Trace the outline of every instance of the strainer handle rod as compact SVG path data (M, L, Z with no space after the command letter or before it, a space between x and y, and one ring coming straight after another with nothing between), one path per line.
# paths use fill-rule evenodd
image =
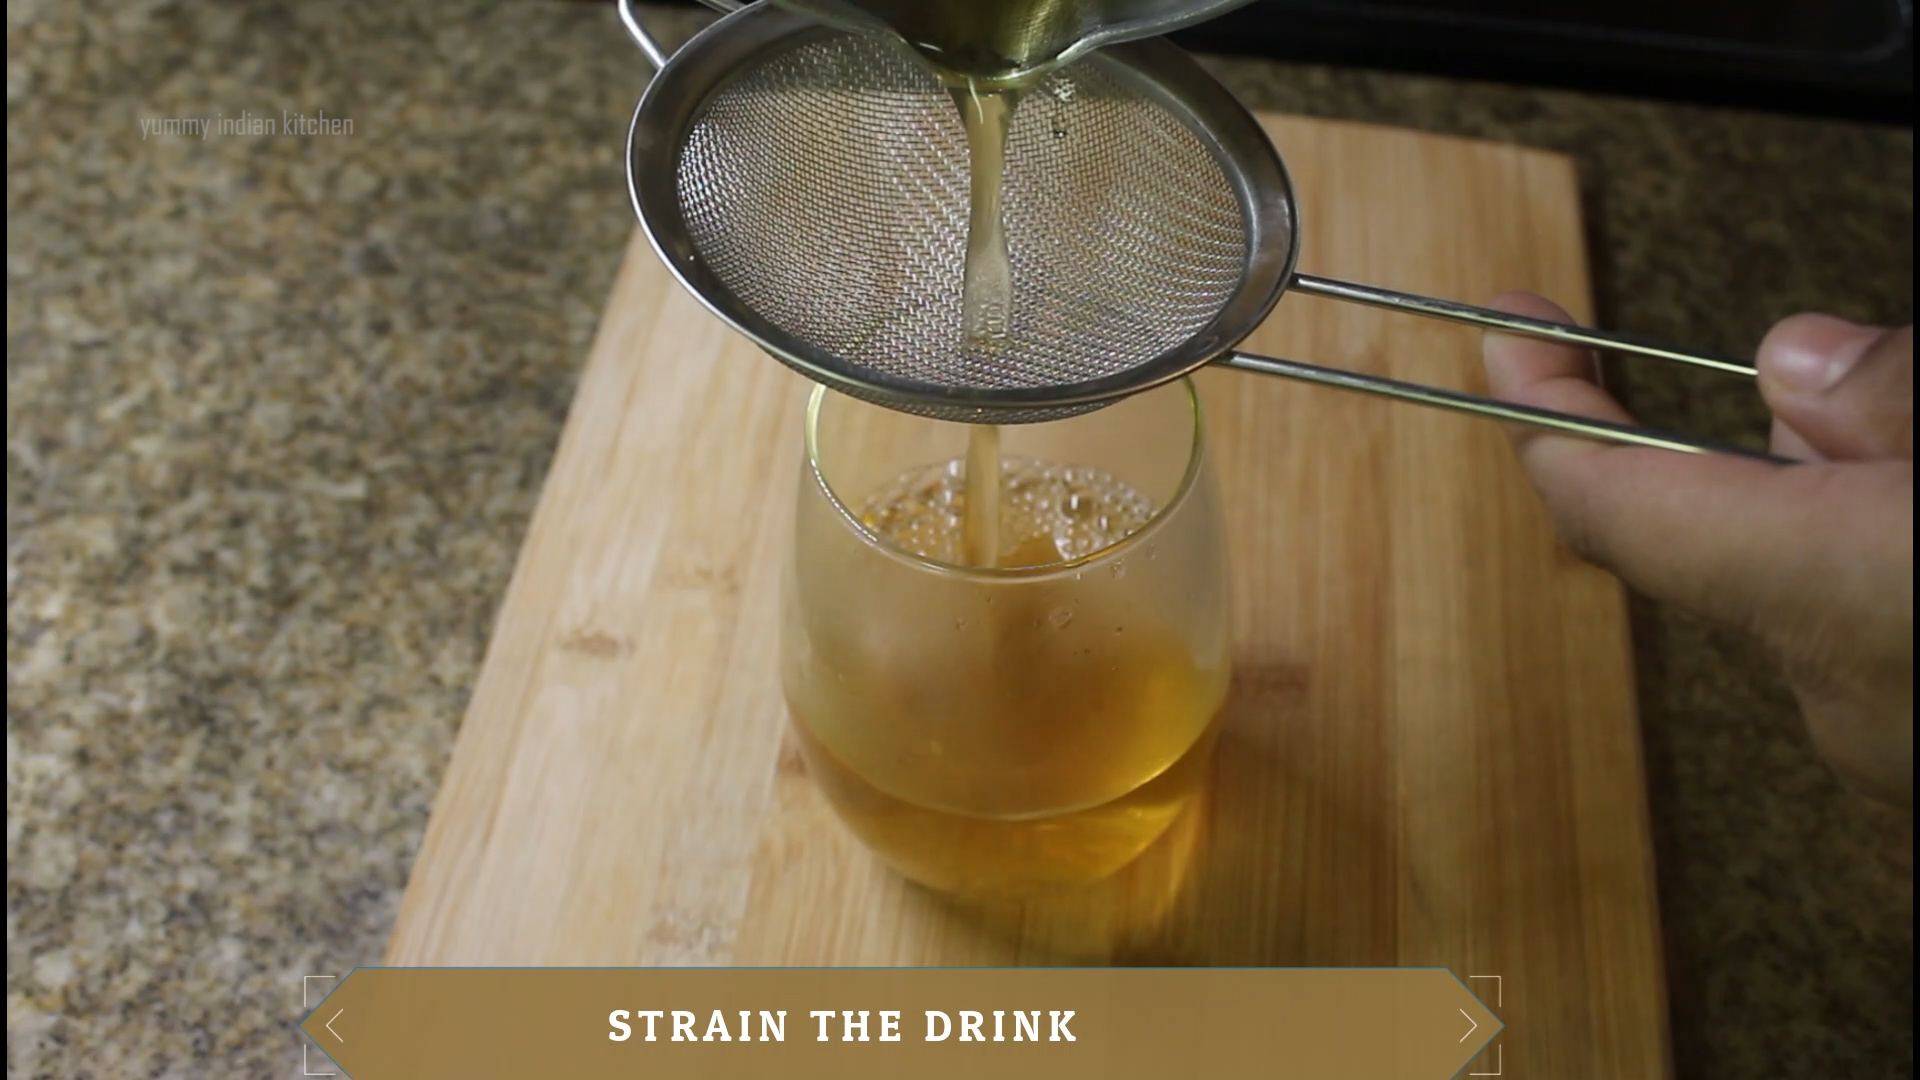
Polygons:
M656 72L667 63L669 56L645 27L633 9L630 0L617 0L617 13L626 30L647 59Z
M1693 453L1722 453L1785 464L1786 460L1738 447L1648 429L1581 417L1388 378L1287 360L1235 352L1215 361L1226 367L1393 398L1402 401L1494 419L1540 427L1590 439Z
M657 71L667 63L669 55L645 27L632 7L631 0L618 0L617 5L618 16L630 36L646 57L653 68ZM744 5L738 0L699 0L706 6L723 14L731 13Z
M1569 325L1455 302L1306 274L1295 274L1290 289L1381 308L1428 316L1573 345L1604 349L1691 364L1733 374L1753 376L1757 373L1752 363L1730 356L1707 352L1676 349L1633 336Z

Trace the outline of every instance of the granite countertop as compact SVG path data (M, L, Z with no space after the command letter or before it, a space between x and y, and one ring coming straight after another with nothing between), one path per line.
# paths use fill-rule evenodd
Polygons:
M550 2L134 3L8 5L7 738L8 1076L297 1076L301 977L378 961L472 680L630 223L621 173L623 126L648 74L606 5ZM1909 822L1842 790L1813 756L1786 691L1746 642L1644 601L1634 611L1678 1066L1684 1076L1911 1076L1912 864ZM1521 142L1579 159L1602 312L1607 323L1706 347L1749 352L1773 319L1807 307L1883 323L1912 320L1911 131L1382 74L1232 60L1211 65L1250 105ZM1750 386L1647 366L1618 371L1620 391L1649 423L1754 441L1764 415ZM142 131L142 120L242 114L351 119L352 133L193 138ZM675 12L671 39L700 17Z

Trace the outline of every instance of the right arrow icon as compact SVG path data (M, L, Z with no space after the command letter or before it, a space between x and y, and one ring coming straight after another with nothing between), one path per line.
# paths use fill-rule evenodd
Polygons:
M1463 1009L1458 1010L1463 1017L1469 1020L1470 1028L1459 1038L1458 1042L1463 1042L1478 1029L1478 1023Z

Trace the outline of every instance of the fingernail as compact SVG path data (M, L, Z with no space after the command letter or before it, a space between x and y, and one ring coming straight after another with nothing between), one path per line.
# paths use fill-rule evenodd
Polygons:
M1821 394L1841 381L1855 365L1875 335L1867 330L1855 340L1820 342L1827 348L1820 348L1816 343L1799 341L1783 343L1771 351L1767 364L1775 379L1793 392L1803 394Z
M1773 373L1781 384L1797 393L1818 393L1824 391L1831 383L1829 356L1813 349L1795 347L1777 350L1771 358Z

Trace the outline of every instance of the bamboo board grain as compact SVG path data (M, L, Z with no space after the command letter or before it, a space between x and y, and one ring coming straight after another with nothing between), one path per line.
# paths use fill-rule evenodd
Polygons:
M1622 588L1560 547L1493 425L1239 372L1200 376L1226 501L1236 588L1235 684L1211 799L1130 870L1097 890L1040 904L985 906L949 903L892 878L841 829L813 788L787 733L776 669L777 580L798 469L803 383L706 315L636 237L628 249L507 596L391 940L388 964L1147 964L1440 965L1468 977L1509 1027L1473 1069L1520 1077L1654 1077L1670 1071L1652 863ZM1474 301L1511 287L1546 292L1585 318L1590 300L1573 167L1545 153L1349 124L1266 117L1301 194L1304 270ZM1250 349L1462 388L1483 387L1474 331L1311 298L1285 298Z

